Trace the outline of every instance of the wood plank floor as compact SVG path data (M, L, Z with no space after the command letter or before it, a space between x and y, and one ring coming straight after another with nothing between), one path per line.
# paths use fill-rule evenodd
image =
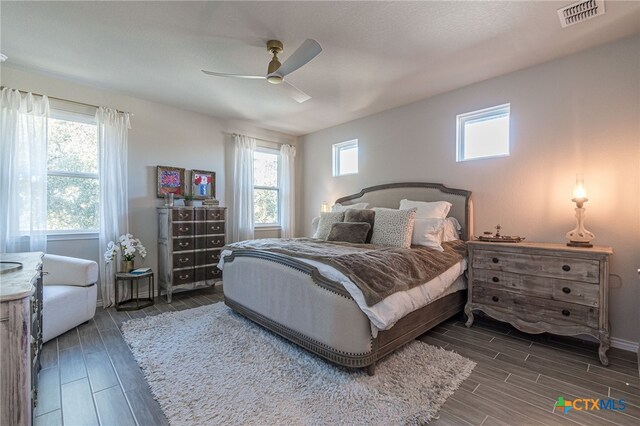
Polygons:
M462 316L447 321L419 338L424 342L457 352L475 361L477 366L471 375L444 405L434 425L537 425L541 424L640 425L640 381L635 353L613 349L609 352L610 366L605 368L599 364L596 347L588 343L545 335L526 335L507 325L486 319L479 319L470 330L465 327ZM222 301L222 289L218 287L175 294L172 305L158 299L155 305L140 311L128 313L99 308L94 319L44 344L39 387L39 401L36 411L36 425L166 425L167 420L150 392L142 373L120 333L120 325L129 319L186 309ZM603 398L624 399L627 406L624 411L571 411L565 415L554 411L554 404L559 395L567 399L582 398Z

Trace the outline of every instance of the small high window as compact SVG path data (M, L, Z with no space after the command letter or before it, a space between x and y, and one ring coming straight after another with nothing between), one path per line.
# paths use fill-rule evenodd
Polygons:
M340 176L354 174L358 174L358 139L348 141L339 143L333 145L333 176Z
M507 156L510 154L510 103L481 110L458 115L457 118L457 162L485 158Z

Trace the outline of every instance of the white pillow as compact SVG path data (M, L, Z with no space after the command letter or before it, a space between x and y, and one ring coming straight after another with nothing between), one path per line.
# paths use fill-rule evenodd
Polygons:
M362 202L364 203L358 203L350 205L343 205L339 203L333 205L332 208L332 212L343 212L347 210L348 209L358 209L356 210L366 209L369 205L369 203Z
M429 202L415 201L404 199L400 201L400 210L407 210L413 208L417 208L416 218L422 219L435 218L445 219L450 210L452 204L445 201Z
M327 240L333 224L336 223L343 222L345 214L344 212L322 212L318 223L316 231L313 237L317 239Z
M445 220L443 232L442 242L446 242L451 241L458 240L460 239L459 232L462 228L457 219L453 217L449 217Z
M416 209L406 210L401 210L382 208L374 208L375 214L375 218L372 238L370 243L375 244L405 248L409 248L411 244L413 230L416 212Z
M444 219L431 218L427 219L415 219L414 227L412 235L412 245L417 245L429 247L441 252L445 251L444 250L441 245L443 233L446 221Z

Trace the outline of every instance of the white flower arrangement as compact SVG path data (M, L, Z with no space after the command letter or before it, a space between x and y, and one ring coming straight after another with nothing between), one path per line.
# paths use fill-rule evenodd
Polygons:
M125 234L120 236L117 242L110 241L107 246L107 250L104 255L105 261L109 263L114 260L117 254L120 253L123 261L131 261L136 257L136 252L144 259L147 254L146 248L143 245L139 239L134 238L132 234Z

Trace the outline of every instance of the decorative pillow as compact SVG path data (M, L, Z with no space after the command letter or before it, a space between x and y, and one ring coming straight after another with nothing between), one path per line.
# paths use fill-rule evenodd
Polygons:
M445 221L444 225L442 241L445 242L459 240L460 238L459 232L462 228L457 219L453 217L448 217Z
M342 212L347 210L348 209L358 209L356 210L366 209L369 205L369 203L361 202L363 203L358 203L350 205L343 205L339 203L333 205L332 208L332 212Z
M415 221L412 236L412 245L418 245L432 248L441 252L444 250L441 245L444 228L446 220L434 218L430 218L428 219L415 219Z
M452 204L445 201L430 202L414 201L404 199L400 203L400 210L407 210L413 208L417 208L416 218L424 219L431 218L436 218L445 219L450 210Z
M317 229L313 237L314 238L319 239L326 240L331 230L331 226L335 223L343 222L345 213L343 212L322 212L320 218Z
M375 223L371 243L390 246L409 248L411 244L413 228L417 209L404 210L400 210L381 208L374 208L375 214Z
M365 243L370 243L372 237L374 224L375 224L375 210L361 209L360 210L354 209L349 209L345 211L344 222L364 222L369 224L370 228L366 237Z
M327 241L338 241L361 244L365 243L368 234L371 228L371 224L364 222L343 222L341 223L334 223L331 228Z

